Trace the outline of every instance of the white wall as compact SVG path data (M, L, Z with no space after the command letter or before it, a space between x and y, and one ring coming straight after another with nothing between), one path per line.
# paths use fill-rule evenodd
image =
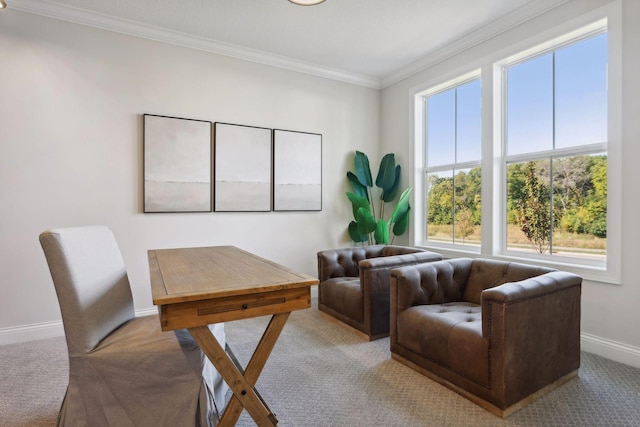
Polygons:
M232 244L315 276L317 250L350 244L344 230L352 212L343 194L348 188L343 175L350 166L354 149L367 151L375 168L382 153L393 152L404 168L403 178L408 181L412 148L410 89L433 80L445 80L480 65L487 56L512 50L530 37L603 4L605 0L574 0L558 9L481 44L383 90L381 99L378 91L306 75L9 10L0 13L0 344L61 333L57 300L37 237L40 232L51 227L101 223L112 227L118 239L129 271L137 310L152 309L145 251L150 248L204 245ZM276 213L142 214L142 114L147 113L323 133L323 212ZM635 266L640 235L637 161L640 157L640 25L640 1L623 0L622 109L623 166L622 175L622 285L584 281L582 305L583 348L640 367L640 309L640 284Z
M621 0L622 12L622 169L622 285L584 281L582 301L582 343L583 349L626 363L640 367L640 335L637 331L640 324L640 285L638 269L638 243L640 239L640 225L637 219L640 208L638 165L640 153L640 79L640 4L637 0ZM383 151L394 151L409 170L413 147L412 136L412 89L428 83L435 85L482 66L487 63L487 58L502 59L499 55L511 55L527 47L533 47L528 40L549 29L588 13L608 2L607 0L582 0L570 2L536 19L471 48L383 90L382 97L382 125L381 137Z
M344 193L348 188L345 177L355 149L376 153L379 147L380 91L312 76L10 10L0 12L0 343L39 337L47 326L59 333L59 311L55 293L38 239L39 233L47 228L91 224L106 224L115 232L128 268L137 311L152 308L146 251L151 248L231 244L315 276L317 250L350 244L345 230L352 212ZM142 114L145 113L319 133L323 135L323 211L315 212L142 214Z

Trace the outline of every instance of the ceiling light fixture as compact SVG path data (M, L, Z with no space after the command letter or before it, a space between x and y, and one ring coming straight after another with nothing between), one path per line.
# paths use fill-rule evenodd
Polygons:
M5 0L0 0L0 9L2 9L6 8L7 4L6 4Z
M324 2L326 0L288 0L292 3L298 5L307 6L311 6L319 4Z

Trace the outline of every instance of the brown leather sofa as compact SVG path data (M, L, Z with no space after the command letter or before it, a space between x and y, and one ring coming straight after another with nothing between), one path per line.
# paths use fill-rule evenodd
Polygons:
M461 258L394 269L391 273L391 311L390 344L392 357L455 391L498 416L505 417L577 375L580 363L580 303L582 278L573 274L530 265L490 260Z
M433 261L443 259L439 254L416 248L388 245L373 245L322 251L318 252L318 277L320 282L318 288L319 299L318 304L319 309L362 333L370 340L389 336L389 273L391 269L403 266Z

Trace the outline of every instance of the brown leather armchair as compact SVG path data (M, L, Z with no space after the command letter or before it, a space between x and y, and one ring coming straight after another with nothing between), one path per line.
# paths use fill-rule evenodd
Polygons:
M391 273L391 309L390 344L392 357L455 391L498 416L505 417L577 375L580 363L580 303L582 278L573 274L535 266L491 260L454 259L395 269Z
M374 245L322 251L318 252L318 277L320 282L318 288L319 297L318 308L322 311L363 333L370 340L389 336L389 273L391 269L402 266L433 261L443 259L439 254L416 248L388 245Z

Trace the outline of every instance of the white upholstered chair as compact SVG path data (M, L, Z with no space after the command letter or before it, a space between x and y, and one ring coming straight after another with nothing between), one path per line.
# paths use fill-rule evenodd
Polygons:
M50 229L39 236L46 257L59 301L69 356L69 384L58 418L58 426L115 426L119 427L162 426L206 426L215 425L223 409L227 385L187 331L161 332L158 315L135 317L132 296L124 262L112 232L103 226ZM221 344L225 346L224 324L218 324L210 327Z

